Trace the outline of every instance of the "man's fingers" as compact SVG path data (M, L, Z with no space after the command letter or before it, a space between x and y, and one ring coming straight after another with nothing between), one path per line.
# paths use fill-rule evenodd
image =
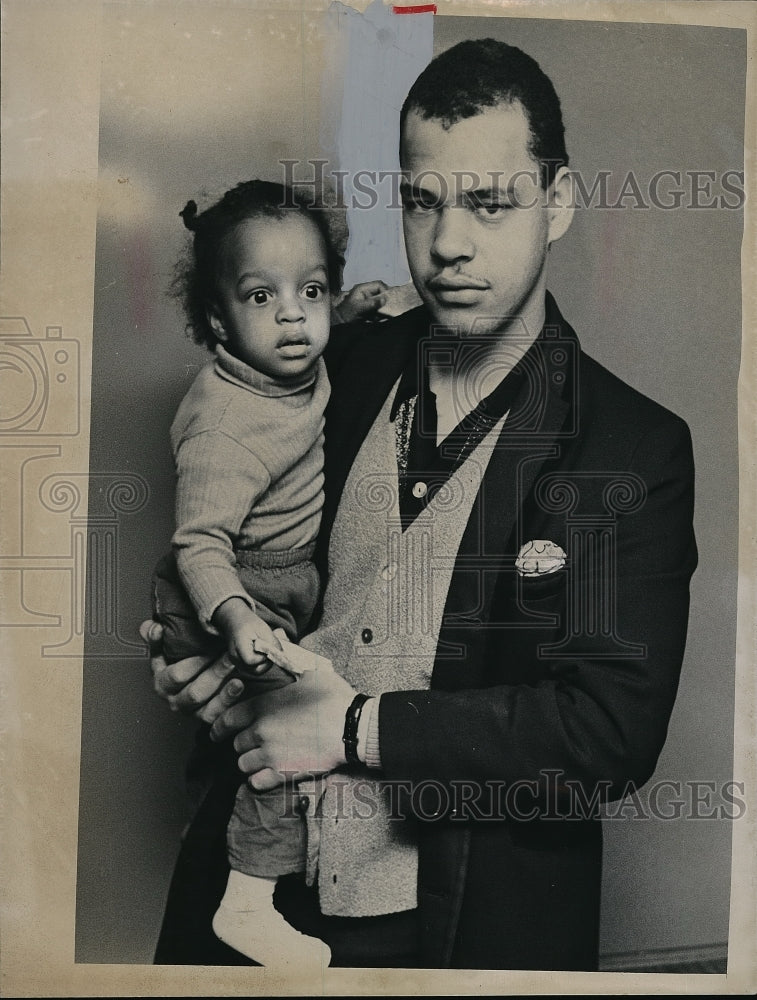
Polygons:
M256 791L261 792L271 790L284 784L285 780L284 776L269 768L266 768L252 775L248 780L249 785Z
M360 286L360 290L363 295L367 297L380 294L387 290L387 286L383 281L378 280L365 283Z
M262 749L255 747L239 755L238 764L239 768L244 772L251 775L257 772L261 771L267 767L267 763L264 758ZM240 749L235 740L235 750Z
M157 693L167 698L172 703L176 701L176 710L185 710L190 703L191 698L182 699L181 697L186 687L208 667L210 662L207 657L197 656L184 659L168 665L162 656L152 656L151 661L154 678L154 686Z
M162 653L163 625L153 620L147 620L141 623L139 630L144 641L148 643L150 656L150 663L153 676L154 689L158 695L168 700L174 710L178 710L183 707L182 703L174 704L174 698L183 688L203 671L211 661L208 657L197 656L184 659L168 665Z
M163 633L163 627L157 622L153 620L147 620L142 622L139 628L140 636L149 645L152 652L153 647L157 645L159 646L162 641Z
M243 755L248 752L255 751L259 749L259 740L256 728L253 724L256 718L254 710L254 706L251 705L245 714L244 724L236 731L233 745L235 750L238 754ZM248 773L262 766L262 763L255 761L256 767L243 767ZM233 716L231 711L228 715Z
M219 693L210 699L195 715L202 721L211 724L243 695L245 687L243 681L238 678L234 678L222 687Z
M194 712L214 696L230 673L235 669L234 665L229 656L225 655L219 659L208 665L207 661L197 657L180 661L172 666L173 668L182 667L182 673L190 671L193 663L199 661L201 665L201 672L193 674L184 681L184 686L169 700L176 710Z
M150 659L150 664L153 676L155 692L162 697L167 697L175 691L172 678L167 672L168 666L162 654L163 627L153 620L146 620L141 623L139 630L141 638L147 643Z
M220 742L238 734L252 724L256 716L255 710L253 706L254 699L248 699L236 703L229 708L213 722L210 733L210 738L216 742ZM255 744L250 743L244 750Z
M284 784L286 776L267 766L261 749L255 748L241 755L238 762L240 769L244 772L250 774L248 782L253 789L260 792L270 790Z

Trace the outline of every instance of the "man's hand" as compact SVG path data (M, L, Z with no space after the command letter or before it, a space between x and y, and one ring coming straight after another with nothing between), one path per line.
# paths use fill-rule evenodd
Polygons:
M167 701L172 710L193 714L204 722L211 724L244 694L244 682L238 677L229 678L234 669L234 665L226 654L215 662L207 657L198 656L167 664L162 652L162 627L158 622L147 620L140 627L140 634L149 646L155 693Z
M383 281L377 280L358 284L338 297L332 306L332 323L336 324L352 322L357 319L368 319L376 315L379 309L386 304L387 285Z
M215 721L211 730L211 739L222 740L236 733L234 748L240 753L239 768L250 775L249 782L256 791L265 791L283 784L285 780L298 780L310 775L324 774L345 763L344 748L342 740L346 712L357 692L333 670L320 669L307 672L295 683L234 705Z

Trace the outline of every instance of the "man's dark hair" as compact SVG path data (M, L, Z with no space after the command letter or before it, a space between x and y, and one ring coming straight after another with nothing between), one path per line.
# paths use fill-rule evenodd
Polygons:
M477 115L486 109L504 103L520 102L532 133L527 152L540 164L542 185L546 190L560 166L568 164L560 102L552 83L534 59L518 48L490 38L461 42L434 58L413 84L403 105L400 118L401 135L409 111L416 111L425 119L438 119L446 129L459 121Z
M186 227L193 235L192 243L178 263L171 293L182 302L187 321L187 331L195 342L213 349L218 340L208 320L207 306L215 299L222 245L227 235L242 221L262 217L284 220L295 212L309 219L321 235L325 245L329 287L333 295L339 292L344 264L339 237L326 206L314 200L312 195L282 184L257 179L243 182L226 192L220 200L199 214L196 201L189 201L180 214Z

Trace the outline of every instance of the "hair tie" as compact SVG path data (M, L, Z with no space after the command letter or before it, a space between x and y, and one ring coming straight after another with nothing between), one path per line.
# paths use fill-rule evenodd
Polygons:
M179 213L183 220L185 227L191 231L194 231L196 227L197 211L197 203L193 200L189 200L183 210Z

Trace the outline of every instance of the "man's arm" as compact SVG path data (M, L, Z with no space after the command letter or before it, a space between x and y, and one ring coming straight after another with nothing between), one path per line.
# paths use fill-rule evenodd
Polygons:
M383 694L378 715L382 767L387 776L412 780L541 780L545 769L561 770L566 778L593 787L597 781L609 781L620 791L630 781L641 785L652 774L666 736L684 652L689 602L689 581L697 561L693 529L693 460L688 430L681 421L669 419L640 440L629 469L645 482L648 498L638 511L617 517L615 557L616 598L615 621L619 638L644 646L645 654L631 658L588 657L544 662L548 675L534 684L505 685L459 692L419 691Z
M533 685L497 685L481 690L392 692L381 696L378 706L380 755L385 778L412 781L541 781L546 770L560 770L566 779L593 789L597 782L610 782L620 791L631 781L641 784L651 775L663 744L675 696L685 640L688 611L688 583L697 560L692 525L693 501L693 464L689 432L681 421L670 420L645 436L636 449L630 469L644 480L649 495L637 513L620 516L617 525L617 621L619 634L628 641L644 643L646 654L632 659L588 658L548 662L549 675ZM290 688L257 698L256 713L267 713L265 729L251 727L238 734L235 745L243 755L239 765L251 774L265 766L279 772L306 760L312 769L325 772L345 762L338 742L353 689L329 681L316 690L311 677L297 692ZM217 736L244 728L245 720L234 708L213 726Z
M266 714L277 709L276 702L269 702L261 692L244 700L245 684L239 677L229 677L236 667L227 654L216 660L200 656L188 658L168 664L162 653L163 628L159 623L148 619L140 625L140 634L148 646L155 692L168 703L172 711L192 714L212 727L211 738L217 742L231 738L243 731L243 738L236 747L239 752L266 746L266 759L252 755L246 759L244 770L258 775L253 787L263 790L283 783L282 771L290 776L296 772L305 774L324 773L345 763L342 739L346 711L356 693L334 670L318 670L322 658L300 649L300 658L313 660L314 670L303 672L297 683L289 686L299 688L295 699L286 699L276 725L271 728L265 723ZM300 707L306 702L316 731L300 732ZM269 758L278 762L278 771L262 774ZM255 679L255 691L265 691L266 675ZM275 678L270 686L278 688L282 682ZM290 729L290 716L295 728Z

